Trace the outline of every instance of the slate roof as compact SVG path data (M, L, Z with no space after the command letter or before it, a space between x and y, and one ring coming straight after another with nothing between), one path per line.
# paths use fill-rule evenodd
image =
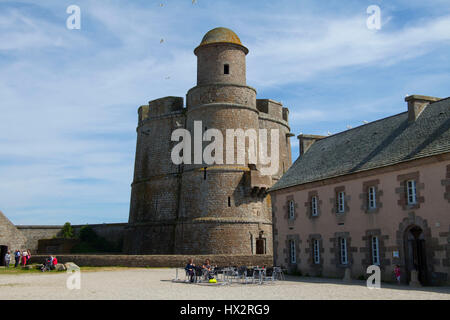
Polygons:
M408 123L408 112L402 113L366 124L322 139L317 141L301 156L296 161L282 177L269 191L281 189L293 186L377 168L417 159L450 152L450 97L429 104L414 122Z

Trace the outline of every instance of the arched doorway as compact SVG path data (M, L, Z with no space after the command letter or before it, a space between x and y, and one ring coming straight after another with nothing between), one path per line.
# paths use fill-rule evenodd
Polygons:
M418 279L422 285L426 285L428 281L427 276L427 269L426 252L425 239L423 231L419 226L415 225L408 227L405 231L404 238L405 262L406 278L409 284L410 279L411 271L416 269L418 272Z
M260 231L259 236L260 237L256 239L256 254L265 254L266 252L266 238L263 238L263 231Z
M0 266L5 266L5 256L8 250L8 247L4 245L0 245Z

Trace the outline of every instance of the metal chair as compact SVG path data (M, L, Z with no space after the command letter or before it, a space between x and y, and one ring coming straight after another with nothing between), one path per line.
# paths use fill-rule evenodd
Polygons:
M255 273L254 273L253 269L249 268L246 268L245 273L243 279L245 284L247 284L249 280L252 283L256 282L255 281L255 276L254 278Z
M285 280L284 273L281 267L273 267L273 272L275 275L275 280Z
M262 268L256 267L253 269L254 275L254 279L256 283L256 281L260 284L262 284L263 283L264 271L266 269Z
M234 278L235 280L238 276L238 272L236 268L234 267L227 267L223 269L224 273L224 280L225 282L229 282L231 284L233 281Z
M191 275L189 274L188 270L186 270L183 268L176 268L176 274L174 279L172 279L173 282L182 281L179 276L179 269L181 269L183 273L184 270L185 277L183 281L185 282L189 282L190 280ZM195 281L196 276L195 271L196 270L193 270L194 274L193 276Z
M276 279L276 273L274 272L274 268L268 268L263 271L262 280L263 283L272 282L274 282Z

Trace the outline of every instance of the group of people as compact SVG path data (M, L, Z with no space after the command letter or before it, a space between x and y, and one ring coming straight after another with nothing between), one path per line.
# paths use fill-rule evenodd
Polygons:
M194 282L195 275L200 275L205 274L209 279L213 279L214 277L213 273L212 272L212 267L209 259L206 259L203 265L201 266L196 266L194 263L193 259L191 257L188 262L185 268L187 275L189 275L190 282Z
M56 266L58 263L56 256L54 256L50 255L46 260L44 265L42 266L41 271L46 271L53 270L57 267Z
M27 250L15 250L14 254L15 262L15 268L16 268L20 265L25 266L31 263L31 253L29 249ZM12 252L8 251L5 256L5 265L8 269L11 261L11 253Z

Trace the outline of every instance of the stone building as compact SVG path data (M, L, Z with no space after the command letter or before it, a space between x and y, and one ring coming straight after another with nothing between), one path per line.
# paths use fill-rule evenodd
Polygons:
M274 257L275 263L306 274L336 277L343 277L345 269L350 268L353 279L366 275L366 268L370 265L379 265L384 281L394 281L393 268L397 264L401 267L403 282L409 283L412 270L418 271L419 280L423 285L448 283L450 276L450 98L444 99L414 95L406 98L408 111L327 137L300 135L300 156L286 173L270 190L274 216Z
M197 57L197 85L187 92L185 107L182 97L166 97L151 101L138 109L139 116L134 176L132 188L129 220L123 251L134 254L272 254L272 216L270 199L266 191L291 166L290 131L288 123L288 110L278 102L267 99L256 99L256 90L246 84L246 57L248 50L233 31L225 28L217 28L208 32L194 52ZM277 147L279 151L278 170L272 174L263 174L261 165L252 163L245 155L245 163L231 164L227 162L207 164L204 160L194 163L175 164L171 158L171 152L178 143L170 138L176 129L186 129L195 140L195 135L203 136L208 129L217 129L226 137L226 129L252 129L259 133L263 129L279 129L279 141L274 145L268 144L268 150ZM191 159L195 159L196 142L192 141ZM200 148L206 147L204 141ZM227 143L224 137L223 146ZM246 140L246 148L250 142Z
M14 257L13 252L17 249L22 250L27 249L25 245L26 245L26 238L11 222L0 210L0 266L4 266L4 258L6 253L10 250L11 256L11 260L14 261Z

